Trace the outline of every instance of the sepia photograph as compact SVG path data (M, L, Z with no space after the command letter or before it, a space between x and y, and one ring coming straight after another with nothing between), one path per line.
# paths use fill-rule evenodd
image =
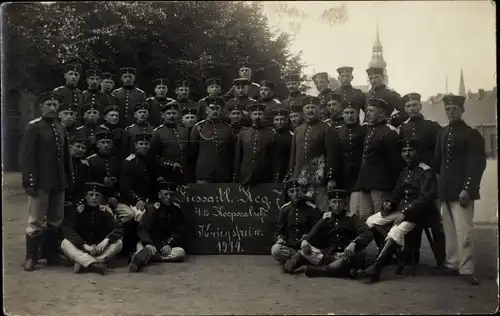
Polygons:
M499 307L496 3L488 0L466 1L129 1L9 2L1 4L2 84L2 220L3 312L7 315L272 315L495 314Z

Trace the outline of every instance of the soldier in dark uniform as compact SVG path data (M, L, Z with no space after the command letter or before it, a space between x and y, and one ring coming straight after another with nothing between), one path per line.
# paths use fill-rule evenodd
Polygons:
M368 104L369 99L381 99L385 100L388 104L387 110L387 119L389 123L393 126L397 128L408 118L408 114L405 111L404 104L400 95L400 94L393 90L387 88L383 81L384 79L383 68L370 68L366 70L368 75L371 86L372 87L366 95L366 104Z
M331 92L327 97L327 101L326 105L328 110L329 116L324 122L328 124L334 128L337 129L344 125L344 121L342 113L342 103L341 105L342 96L334 92Z
M343 102L353 100L357 103L361 105L361 110L365 111L365 107L366 101L365 94L359 89L354 88L351 84L353 77L353 73L354 67L340 67L336 69L339 75L338 79L342 85L334 91L341 96L341 101Z
M84 195L84 184L89 180L89 162L85 159L87 150L88 143L87 139L78 135L69 139L70 145L70 153L72 160L73 171L71 175L71 186L66 190L65 201L65 205L70 207L79 203L82 199Z
M120 108L115 105L111 105L104 109L103 115L104 123L98 126L97 132L103 131L103 130L112 132L114 136L114 152L117 158L122 159L126 155L123 151L122 144L123 144L124 130L120 126Z
M316 87L319 92L318 99L319 97L319 111L320 119L323 120L327 118L328 116L327 102L328 102L329 95L332 91L330 87L330 82L328 73L324 72L320 72L312 76L312 79Z
M177 183L185 183L189 181L190 177L188 167L189 157L189 133L187 129L177 124L178 118L178 110L176 102L171 102L161 107L164 123L154 129L152 136L151 147L151 151L150 155L158 162L158 175Z
M342 103L343 111L343 117L345 124L336 130L340 141L340 150L342 157L342 174L338 188L339 187L344 189L351 193L353 189L360 170L366 132L366 127L359 124L359 116L361 104L357 103L356 99L351 99Z
M273 82L266 80L262 80L260 83L260 93L259 97L258 102L266 105L264 114L265 118L265 125L272 127L273 123L274 110L282 107L281 102L275 97L274 92L275 85Z
M351 212L358 215L361 220L365 220L371 215L381 209L383 201L389 198L390 193L394 187L401 168L401 155L397 148L398 135L394 128L386 123L387 108L389 107L388 103L382 99L369 99L366 108L366 117L369 123L366 133L360 171L351 196Z
M133 111L133 107L135 104L145 102L146 98L144 91L140 89L135 86L135 82L137 70L131 67L125 67L120 69L120 73L123 84L121 88L116 89L112 92L113 100L114 105L118 105L120 112L120 125L123 127L128 126L134 123Z
M227 108L231 107L235 104L244 104L245 108L243 111L243 117L242 121L244 126L251 126L251 119L249 118L248 107L253 104L257 102L256 99L250 98L247 93L249 83L248 79L244 78L238 78L233 80L234 85L235 89L235 97L228 100L226 106ZM222 115L228 115L225 108Z
M197 121L203 120L203 115L200 104L195 102L188 99L189 98L191 82L186 79L182 79L175 82L175 92L177 96L175 101L177 104L178 110L181 111L185 108L196 109L198 114Z
M99 84L101 81L100 74L101 76L101 71L98 69L90 69L86 71L88 89L83 92L83 103L86 104L90 103L97 106L96 107L101 113L107 106L112 105L112 97L109 95L99 91Z
M252 122L252 126L241 131L238 136L237 140L234 165L234 181L245 186L253 186L262 183L268 183L273 181L273 166L272 161L274 156L275 146L274 132L263 124L265 105L257 103L250 106L248 109Z
M201 121L195 125L191 132L190 142L191 146L191 152L195 169L194 175L197 183L224 183L231 182L235 148L236 138L230 125L221 119L221 112L225 102L221 96L214 98L206 98L207 108L207 119Z
M183 108L181 111L181 121L180 125L188 129L189 133L191 133L191 131L195 124L197 123L198 113L197 109L193 108Z
M443 99L449 124L439 131L436 145L434 165L439 176L438 185L438 197L441 201L441 210L446 241L446 267L455 273L459 273L465 281L472 285L476 285L480 282L474 275L473 252L472 244L473 216L475 200L480 199L480 185L482 176L486 166L485 147L484 139L478 131L465 123L462 119L464 108L465 98L461 96L446 95Z
M302 104L298 105L292 105L290 108L290 112L289 117L291 125L291 129L293 132L293 130L304 122L304 117L303 108Z
M292 73L285 76L284 80L286 84L287 88L289 92L289 96L286 99L282 100L283 107L289 110L292 106L296 105L301 106L301 98L306 95L299 90L300 86L300 73Z
M83 125L76 128L79 137L86 139L88 139L87 156L93 155L97 151L95 134L97 133L99 127L98 122L99 122L100 114L99 110L95 104L89 103L84 104L82 111L83 113Z
M229 123L233 131L233 135L234 135L236 139L238 135L241 130L242 130L243 126L243 111L246 110L246 106L242 103L233 103L232 105L228 106L227 111L228 115Z
M248 80L248 84L246 88L246 92L245 95L253 99L258 100L260 93L260 86L256 83L252 81L252 71L249 64L245 62L239 62L239 70L238 72L239 78L244 78ZM242 94L237 92L237 85L233 82L234 84L228 92L224 95L225 101L233 98L237 98L237 97Z
M392 223L393 225L385 237L385 242L381 249L375 262L369 267L360 273L370 277L369 282L371 283L379 281L382 269L388 262L400 247L404 245L405 236L420 222L427 216L428 211L434 209L437 190L437 181L435 173L430 166L420 162L418 158L418 151L419 141L412 138L408 138L399 141L398 147L400 148L401 155L405 162L406 168L401 172L399 176L391 197L384 201L383 206L378 212L368 218L366 223L372 230L374 234L378 233L375 226L382 227Z
M274 132L276 133L275 138L275 155L273 159L275 171L274 172L274 182L279 183L284 181L288 172L290 153L293 135L288 126L288 118L289 114L287 110L283 108L279 109L275 109L273 112L274 117L273 118Z
M77 88L78 83L80 79L82 73L82 69L80 63L68 63L64 68L65 73L64 76L66 83L65 85L58 87L53 90L54 93L59 96L59 101L69 105L76 110L77 114L77 120L80 121L81 119L81 108L83 104L83 94L81 90Z
M148 121L150 108L148 103L145 102L134 105L134 116L137 122L125 128L122 139L122 148L123 158L135 152L135 135L142 133L147 133L151 134L154 128Z
M100 75L101 82L100 83L101 88L100 92L109 97L111 102L110 105L113 101L113 98L111 94L115 85L115 75L111 73L107 72L105 72Z
M67 135L65 129L57 120L57 114L59 106L59 96L52 92L48 92L39 96L35 102L35 106L40 107L41 117L30 121L26 127L19 146L19 165L22 176L22 185L29 197L28 202L29 206L28 226L26 230L26 259L24 263L24 271L34 271L37 263L37 252L41 242L42 234L45 235L45 243L49 252L45 252L48 264L56 264L60 262L57 254L59 225L63 222L65 190L70 188L71 182L72 166Z
M157 202L149 204L146 211L139 224L137 234L139 241L137 245L137 251L132 255L129 267L129 272L140 272L142 268L152 262L176 262L183 261L186 254L182 246L184 231L184 219L181 207L178 203L174 202L174 195L178 190L178 184L163 181L158 183L158 191Z
M61 229L64 239L61 244L61 248L64 253L74 264L74 272L79 273L85 270L98 273L104 275L107 268L107 263L115 257L122 249L122 242L123 230L120 224L116 222L108 207L99 204L106 190L106 186L102 184L90 182L86 184L84 203L76 207L68 208L65 213L65 217Z
M344 190L333 190L328 192L329 202L329 209L312 229L302 242L300 254L313 265L306 266L305 271L306 276L311 277L321 276L338 277L355 277L356 270L364 268L365 254L363 251L374 238L368 226L356 217L349 217L347 208L348 202L349 192ZM315 244L313 240L317 241Z
M288 180L285 184L285 190L290 202L285 203L280 209L276 229L276 240L271 249L271 256L282 264L284 271L290 273L304 263L304 261L299 253L300 246L303 239L314 226L321 217L321 213L314 204L304 198L304 189L297 180Z
M158 78L154 80L155 88L155 97L149 97L146 101L149 105L149 120L151 124L154 128L158 126L163 123L161 112L161 105L174 101L174 99L167 97L168 89L168 80L163 78Z
M75 111L82 109L76 109L72 106L68 104L62 103L61 102L59 108L58 113L58 117L60 121L61 124L66 128L66 132L69 139L70 138L75 136L78 134L77 125L76 127L77 112Z
M326 211L328 207L327 187L330 190L335 188L339 177L340 167L340 159L339 142L338 137L334 129L327 124L321 121L318 115L319 109L319 98L310 96L306 96L302 98L303 109L306 118L306 122L295 129L292 144L289 169L289 173L292 179L297 179L302 183L314 189L314 199L316 204L320 210Z
M200 105L200 109L202 112L202 118L206 118L206 106L207 108L206 98L211 98L220 96L221 93L222 81L220 78L210 78L205 81L205 83L206 83L208 96L204 98L203 98L198 102Z

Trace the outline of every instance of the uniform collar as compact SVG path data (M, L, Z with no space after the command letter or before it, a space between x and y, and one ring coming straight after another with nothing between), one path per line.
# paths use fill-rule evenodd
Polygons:
M341 88L344 89L352 89L353 88L351 84L345 84L347 85L342 85Z
M300 95L301 93L300 89L299 91L298 91L291 93L290 94L291 97L296 97Z
M379 90L386 88L386 86L387 85L383 84L377 87L372 88L372 90L376 90L374 91Z
M71 85L69 84L65 84L65 87L72 90L76 89L76 86Z
M169 128L174 128L178 125L174 122L170 122L168 123L164 123L163 125Z
M249 99L249 96L247 95L243 95L245 96L237 96L236 98L240 100Z
M97 89L99 88L93 89L88 88L87 90L92 93L96 93L100 90Z
M351 124L347 125L349 124L343 124L348 127L347 128L351 129L354 128L361 126L359 122L358 120L358 122Z
M124 90L125 89L130 90L134 89L134 85L123 85Z
M418 114L420 115L414 117L410 117L410 121L419 121L424 119L424 118L422 114Z
M306 119L306 121L305 119L306 124L310 125L314 125L320 121L320 118L318 117L310 121Z
M454 121L452 121L448 124L451 126L455 126L464 125L467 124L462 120L458 120Z

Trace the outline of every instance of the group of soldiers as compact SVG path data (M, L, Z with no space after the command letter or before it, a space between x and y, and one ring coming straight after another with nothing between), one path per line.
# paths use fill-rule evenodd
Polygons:
M444 107L450 123L445 127L423 117L419 93L401 96L384 85L383 68L370 68L366 71L372 87L367 94L351 86L353 67L337 68L341 88L330 90L328 74L323 72L312 76L320 96L306 95L300 91L300 73L289 73L284 78L290 96L280 101L274 97L274 83L267 80L255 83L248 65L242 64L230 90L223 96L220 77L206 79L207 96L198 102L189 100L190 82L186 78L175 81L175 99L168 98L168 79L155 78L155 96L148 98L135 84L136 68L120 68L121 87L114 90L115 76L96 69L86 70L88 89L83 92L76 88L83 70L78 64L69 64L65 73L66 84L38 97L35 105L42 115L28 124L20 145L19 160L23 186L30 199L24 268L28 272L35 269L39 259L46 258L48 264L72 263L76 272L87 270L105 274L109 260L119 254L128 255L130 271L137 272L151 262L181 261L185 258L182 206L177 194L180 184L234 182L250 187L263 183L284 183L288 202L280 210L276 239L270 253L282 264L284 272L296 272L304 265L307 275L367 277L370 282L378 281L383 267L395 256L401 268L406 260L405 241L414 240L411 252L418 259L422 228L431 227L436 245L436 259L440 273L460 275L471 284L479 283L473 272L471 234L474 201L479 199L479 186L486 162L483 138L478 131L464 123L465 98L451 95L443 97ZM366 268L363 249L373 240L378 244L379 254L374 263ZM365 113L365 122L359 120L360 110Z

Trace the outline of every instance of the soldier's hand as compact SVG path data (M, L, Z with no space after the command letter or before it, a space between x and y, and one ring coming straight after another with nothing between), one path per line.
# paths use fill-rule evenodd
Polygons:
M276 244L283 245L285 244L285 240L281 237L280 236L276 242Z
M166 245L161 248L161 253L162 257L166 257L170 254L172 249L171 248L169 245Z
M84 251L90 253L92 252L93 248L93 247L87 244L84 244L83 247Z
M355 254L355 248L356 244L353 242L352 242L345 248L344 253L346 257L350 257Z
M99 254L97 248L97 246L92 246L92 248L90 252L90 255L95 257L96 256L100 255Z
M111 208L114 209L117 207L118 202L116 198L115 197L111 197L108 199L108 203Z
M329 191L335 189L337 185L335 180L329 180L327 186L327 188Z
M101 255L104 251L108 245L109 244L109 240L108 238L104 238L96 247L97 253L97 255Z
M145 209L145 202L144 202L141 200L137 202L136 206L137 210L141 210L141 211Z
M37 190L33 187L27 187L26 189L25 187L25 192L31 197L35 198L37 195Z
M113 179L112 177L105 177L104 180L104 184L107 185L112 185L114 184Z
M466 190L462 190L459 195L459 203L463 208L467 207L470 201L470 198L468 192Z
M311 245L307 242L309 241L303 240L301 243L301 248L302 252L306 255L310 255L311 253Z
M399 215L395 218L394 225L398 225L404 221L405 219L404 215L401 213L399 214L397 214Z
M145 248L147 248L150 252L152 256L155 256L157 252L157 251L156 247L150 244L146 245Z

